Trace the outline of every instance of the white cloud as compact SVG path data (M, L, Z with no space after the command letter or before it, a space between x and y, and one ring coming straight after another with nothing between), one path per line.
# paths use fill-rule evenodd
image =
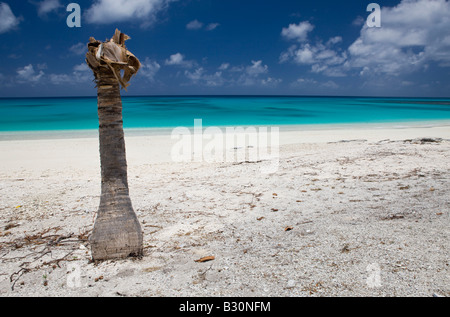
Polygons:
M302 22L297 25L291 24L288 29L283 27L282 36L292 41L299 42L306 42L308 43L297 44L291 45L287 51L283 52L280 56L280 63L284 63L290 61L298 65L311 65L311 71L315 73L323 73L328 76L333 77L339 77L344 76L344 73L336 68L336 66L346 62L347 56L345 52L341 52L334 47L336 45L343 41L342 37L338 36L330 38L324 45L320 42L314 45L308 42L307 35L315 27L308 22Z
M449 34L450 26L450 2L445 0L403 0L400 4L394 7L382 7L381 16L382 21L381 28L369 28L365 23L362 27L359 37L346 49L342 50L339 46L342 42L342 37L333 37L324 44L320 41L314 45L307 40L306 29L295 25L283 30L283 36L297 42L302 40L306 43L292 45L289 49L280 55L280 63L291 62L300 65L310 65L312 73L320 73L332 77L339 77L354 73L363 76L400 76L409 74L413 72L426 70L430 63L435 63L441 67L450 67L450 38Z
M335 44L341 41L341 37L333 37L325 45L320 43L313 45L308 43L303 44L299 47L296 45L291 46L287 51L282 53L280 57L280 63L291 61L298 65L311 65L311 71L314 73L322 73L331 77L340 77L345 76L344 72L339 68L347 59L347 53L339 51L332 47Z
M185 71L185 76L190 80L192 84L197 84L204 85L210 87L216 87L224 85L225 81L225 80L222 76L222 72L216 72L213 74L207 74L204 69L201 67L196 69L196 70L192 72L188 71Z
M352 23L353 26L359 26L359 27L363 25L366 21L367 20L362 17L363 16L358 16Z
M290 84L291 87L297 89L308 89L308 91L314 91L319 88L324 88L328 90L331 89L338 89L340 86L335 82L331 80L326 81L324 82L320 82L314 79L310 78L298 78L298 79Z
M263 64L261 60L256 61L252 60L251 63L252 65L242 68L242 73L237 81L238 84L246 86L253 86L257 85L270 86L275 86L281 82L281 79L272 78L271 76L266 77L269 72L269 67Z
M235 73L239 73L243 71L244 71L245 67L241 66L234 66L230 68L229 67L229 71Z
M80 63L82 64L74 65L72 73L68 74L50 74L48 77L51 83L55 85L70 84L75 84L86 83L91 82L94 78L93 74L89 67L88 67L86 63Z
M364 69L364 73L396 75L424 69L431 62L436 62L441 66L450 66L450 43L446 40L450 27L450 2L443 0L404 0L395 7L383 7L381 12L382 22L381 28L369 28L364 24L360 36L349 48L349 63L352 67Z
M197 20L196 20L189 22L186 26L186 28L189 30L198 30L202 28L204 24L201 22Z
M316 85L319 83L315 80L310 78L298 78L295 82L291 83L291 86L294 87L302 87L314 85Z
M38 70L43 70L48 69L48 65L45 63L40 63L42 64L37 64L36 67Z
M2 2L1 4L0 2L0 34L5 33L16 28L19 24L21 20L21 18L16 17L8 4Z
M63 7L59 0L45 0L37 3L36 4L38 8L38 15L41 17L45 17L46 15Z
M294 40L299 42L303 42L307 40L308 33L312 31L315 27L307 21L305 21L298 24L290 24L288 28L283 28L281 33L284 38L288 40Z
M133 21L138 21L143 22L143 26L147 26L153 23L156 19L156 14L167 8L170 3L177 0L96 0L94 4L89 8L87 9L86 18L88 23L99 24L109 24L118 22Z
M329 80L331 81L328 81L320 85L322 86L329 89L335 89L339 88L339 85L335 83L336 82Z
M208 87L230 86L258 86L275 87L283 80L269 76L269 68L260 60L257 61L252 61L251 65L243 66L233 66L228 63L222 63L215 72L209 72L202 67L196 67L193 71L187 70L183 73L189 81L186 85L200 85Z
M184 56L180 53L176 53L176 54L171 55L169 59L165 61L166 65L180 65L182 64L184 60Z
M340 36L336 36L334 37L329 39L327 43L328 46L329 44L329 46L337 44L342 42L343 40L344 39Z
M148 79L152 82L154 82L156 74L158 73L161 68L160 64L155 61L153 61L148 58L146 58L144 62L141 65L141 67L138 74L142 75Z
M314 56L317 51L317 48L312 46L308 44L306 44L299 49L295 51L294 56L293 55L294 61L298 64L312 64L316 61L315 60Z
M224 71L222 70L226 70L229 69L230 65L229 63L222 63L218 69Z
M32 83L32 84L36 83L43 77L45 73L41 70L38 72L36 72L33 65L29 63L29 65L22 67L24 68L19 68L17 71L17 81L20 83Z
M269 77L265 79L263 79L261 80L261 84L264 86L269 86L273 87L276 86L282 82L282 79L272 78L273 77Z
M190 68L194 66L195 64L195 62L193 61L185 60L185 56L180 53L177 53L172 55L165 61L165 65L172 66L179 66L187 68Z
M74 45L69 48L69 51L76 55L85 55L87 52L87 44L85 43L81 43L81 42Z
M212 31L216 29L216 28L220 26L220 24L218 23L211 23L207 25L206 28L207 31Z
M81 64L74 66L73 69L75 72L90 72L90 70L89 66L85 63L81 63Z
M66 74L50 74L49 77L51 83L55 85L59 85L66 84L72 82L72 77Z
M280 63L284 63L289 61L292 59L296 52L297 46L295 45L291 45L288 50L281 53L280 56L279 61Z
M204 73L204 69L202 68L198 68L193 72L185 71L185 76L195 82L199 81L202 77Z
M258 61L251 61L252 65L247 67L246 70L246 74L253 77L256 77L262 74L264 74L268 72L268 66L266 65L262 65L262 61L260 60Z
M212 31L216 29L216 28L221 25L218 23L210 23L204 27L204 23L197 20L193 20L186 25L186 28L189 30L199 30L203 28L203 26L206 31Z

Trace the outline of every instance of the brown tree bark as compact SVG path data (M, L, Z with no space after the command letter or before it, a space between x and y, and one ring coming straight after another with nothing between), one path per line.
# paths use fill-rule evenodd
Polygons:
M140 224L133 209L129 193L125 141L124 136L122 110L122 103L120 93L120 85L117 76L108 64L103 65L101 60L94 67L88 62L94 71L97 83L98 95L99 136L100 146L101 176L101 195L100 204L92 235L90 239L92 256L94 261L126 258L130 256L141 256L143 252L143 235Z

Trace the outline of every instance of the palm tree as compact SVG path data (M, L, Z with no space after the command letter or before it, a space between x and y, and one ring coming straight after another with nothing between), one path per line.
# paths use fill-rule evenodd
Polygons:
M140 61L126 49L125 42L129 37L117 30L111 40L103 43L98 41L91 37L88 46L88 52L86 56L86 62L93 71L97 85L98 98L99 136L100 145L101 177L102 181L100 205L92 234L90 240L93 260L98 261L123 258L131 256L141 256L143 252L143 235L140 224L133 209L130 197L127 176L127 166L122 113L122 105L120 93L120 87L125 89L129 86L128 82L131 78L140 69Z

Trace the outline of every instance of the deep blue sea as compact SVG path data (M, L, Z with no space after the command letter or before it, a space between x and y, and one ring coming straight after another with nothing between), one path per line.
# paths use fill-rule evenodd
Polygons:
M268 97L264 96L234 97L196 97L123 97L124 128L155 128L184 126L189 127L193 125L194 119L203 119L203 126L242 126L259 125L270 126L279 125L326 124L377 123L445 120L450 119L450 99L374 98L348 97ZM98 129L97 100L94 96L85 98L54 98L0 99L0 131L79 130Z

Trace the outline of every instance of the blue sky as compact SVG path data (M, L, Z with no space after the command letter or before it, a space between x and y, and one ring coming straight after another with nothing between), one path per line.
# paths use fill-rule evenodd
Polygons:
M371 1L348 1L318 0L314 1L260 0L110 0L76 1L81 7L81 28L68 28L66 7L72 1L56 0L0 0L0 97L92 96L96 94L92 74L83 61L90 35L102 41L112 36L116 27L133 38L126 45L143 62L143 68L132 81L127 95L224 95L233 94L377 96L450 97L450 2L445 0L389 0L376 2L381 6L381 28L368 28L365 22L370 13L365 10Z

